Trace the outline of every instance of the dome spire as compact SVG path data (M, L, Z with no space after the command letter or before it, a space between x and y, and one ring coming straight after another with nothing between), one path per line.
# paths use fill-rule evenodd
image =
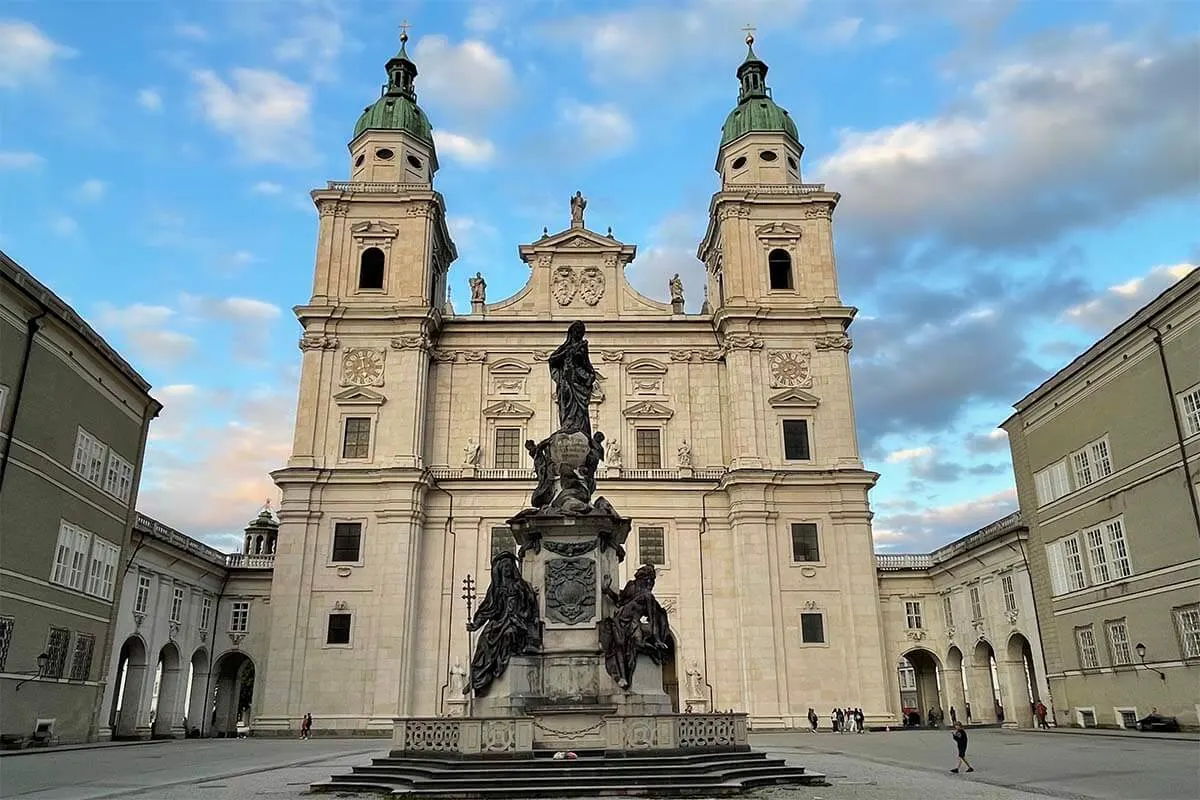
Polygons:
M408 33L409 23L405 18L400 25L400 48L397 54L390 59L386 65L389 81L383 93L390 95L399 95L415 101L416 97L414 80L418 72L416 66L407 53L406 45L409 38Z
M754 98L769 97L769 91L764 80L769 67L757 56L753 50L755 28L748 25L741 29L747 32L745 39L748 49L746 57L737 70L737 75L741 84L739 95L739 104Z

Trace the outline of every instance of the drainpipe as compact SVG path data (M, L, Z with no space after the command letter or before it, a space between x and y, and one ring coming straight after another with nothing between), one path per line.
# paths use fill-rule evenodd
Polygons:
M704 663L704 678L709 697L709 713L715 713L715 707L714 688L709 679L710 674L707 645L708 617L706 610L703 546L703 535L708 532L706 497L722 489L719 483L717 487L707 491L701 495L702 507L701 525L698 537L698 555L701 596L702 642L702 655Z
M2 490L4 479L9 461L12 442L16 435L18 418L21 406L25 381L29 366L31 351L35 336L41 326L41 321L48 313L48 309L40 304L41 311L27 321L27 332L19 376L14 391L12 421L7 438L5 439L3 452L0 456L0 490Z
M1184 442L1185 436L1162 340L1162 332L1155 325L1147 324L1147 328L1154 332L1153 340L1157 349L1164 377L1176 433L1179 450L1183 467L1186 483L1185 489L1189 498L1196 527L1197 535L1200 536L1200 501L1194 488L1195 483L1188 460Z

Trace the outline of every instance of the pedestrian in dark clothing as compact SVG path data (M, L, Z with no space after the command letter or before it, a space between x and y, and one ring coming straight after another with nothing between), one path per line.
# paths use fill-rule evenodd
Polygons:
M966 722L970 723L972 720L971 706L969 702L965 702L965 710Z
M951 706L950 711L950 716L952 724L953 725L957 724L958 721L957 714L955 707Z
M966 772L973 772L974 769L966 758L968 739L967 733L961 724L955 724L952 736L956 744L958 759L955 767L950 772L955 773L959 773L959 764L966 765Z
M807 718L810 724L811 732L815 734L817 732L818 724L818 717L814 709L810 707L808 710Z
M1046 706L1040 700L1035 707L1035 714L1039 728L1044 729L1048 729L1049 727L1046 720L1047 712Z
M302 720L301 731L301 739L311 739L312 717L310 713L306 713Z

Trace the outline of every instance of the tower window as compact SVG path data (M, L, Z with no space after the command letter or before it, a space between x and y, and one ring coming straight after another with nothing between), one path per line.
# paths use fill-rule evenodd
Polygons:
M793 170L798 170L798 164L796 160L792 157L788 155L787 160L788 166Z
M359 289L382 289L384 280L384 266L385 258L383 252L378 248L372 247L364 250L360 258Z
M410 155L407 158L407 162L413 167L420 170L423 166L422 162L414 156Z
M767 162L772 162L776 160L778 156L774 151L768 151L764 151L759 154L760 160Z
M361 167L365 159L365 154L361 154L356 157L354 164L355 167Z
M771 251L768 256L770 289L775 290L790 290L794 288L792 273L792 267L791 258L787 251L778 248Z
M731 167L736 170L743 168L746 164L747 159L743 156L740 156L732 161Z
M394 151L386 148L382 148L377 150L375 154L378 159L383 160L391 160L394 156Z

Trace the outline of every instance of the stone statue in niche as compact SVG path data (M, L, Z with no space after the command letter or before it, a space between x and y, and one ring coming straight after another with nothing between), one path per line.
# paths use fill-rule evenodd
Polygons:
M471 299L472 303L483 303L486 299L486 282L479 271L475 276L468 279L471 293Z
M672 303L684 303L683 285L678 273L675 273L673 277L669 280L669 284L670 298Z
M548 356L548 363L555 386L555 394L560 426L559 431L563 433L584 432L590 439L591 429L588 407L596 379L596 372L590 360L587 341L584 337L586 327L582 321L575 321L569 327L566 341Z
M622 466L620 445L618 441L613 441L608 444L607 451L603 459L607 467L619 468Z
M694 698L703 697L703 676L696 661L692 660L686 672L688 696Z
M478 466L480 460L481 448L474 438L469 438L463 449L464 455L463 466Z
M683 440L677 449L677 459L679 467L692 467L692 455L691 448L685 439Z
M536 652L541 648L542 626L538 610L538 599L534 588L521 577L516 555L509 551L499 553L492 558L491 582L483 601L467 625L468 632L482 629L471 662L468 684L463 689L464 694L474 692L477 697L486 696L491 684L505 672L512 656Z
M449 671L450 677L450 682L449 689L451 694L457 693L461 694L466 685L466 677L467 673L460 660L456 660L454 664Z
M667 613L653 595L656 573L654 566L646 563L637 570L633 579L618 593L612 589L610 576L605 575L602 581L602 591L616 606L611 616L600 621L598 629L601 646L604 653L606 671L622 689L628 688L631 684L638 656L645 655L660 666L675 647L670 631Z
M574 196L570 199L571 217L571 221L572 227L583 227L584 223L584 214L587 204L587 200L583 196L581 191L577 191Z

